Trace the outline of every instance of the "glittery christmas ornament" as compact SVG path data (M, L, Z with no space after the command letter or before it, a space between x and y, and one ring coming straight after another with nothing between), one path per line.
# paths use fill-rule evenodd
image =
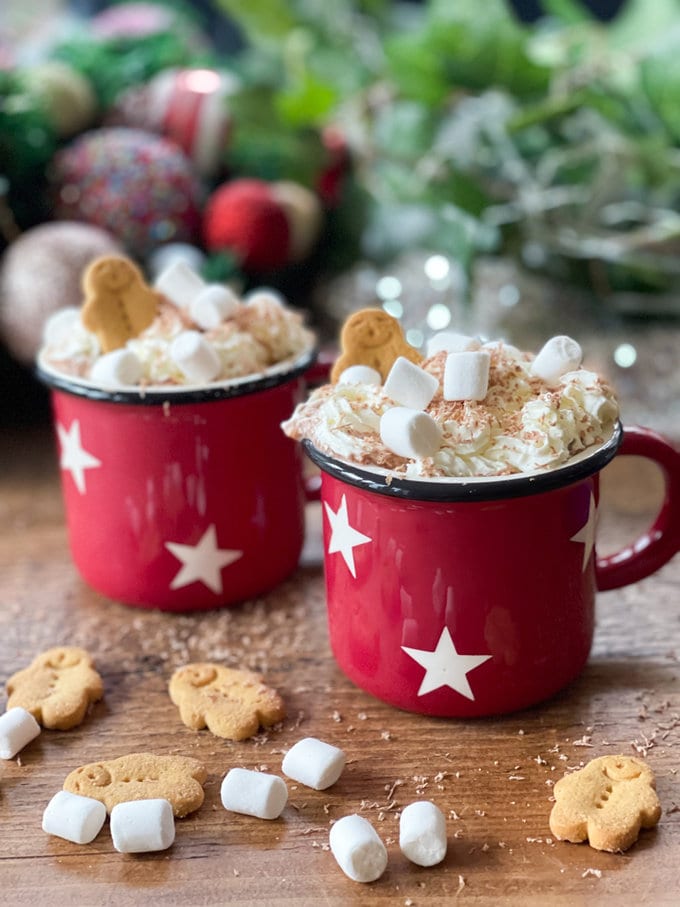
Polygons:
M239 179L220 186L209 198L204 212L203 229L205 244L210 252L229 250L235 253L244 269L257 271L272 270L282 266L287 262L290 239L290 230L287 218L283 210L273 197L269 183L254 179Z
M233 76L210 69L172 69L161 72L145 85L129 89L117 102L108 118L112 123L149 130L170 138L182 148L198 173L205 177L214 177L221 168L230 133L231 119L228 97L236 92L239 83Z
M50 168L50 179L55 191L55 217L82 221L107 229L122 242L132 256L141 259L160 243L172 241L191 241L198 231L201 189L188 160L179 147L168 140L140 130L121 128L90 130L56 154Z
M297 184L285 182L271 183L254 179L238 179L220 186L209 199L204 213L203 230L205 244L209 251L232 251L246 271L272 271L301 260L308 254L318 235L321 223L321 214L318 201L312 192Z
M74 135L91 125L96 114L97 102L93 89L88 80L68 64L55 60L38 64L25 71L24 77L27 89L38 96L48 119L58 136L67 137Z
M4 344L17 360L26 364L32 364L41 344L43 326L48 317L57 309L67 306L79 306L82 301L81 277L84 270L92 260L102 255L120 254L123 250L110 233L93 226L65 221L54 221L37 226L20 235L5 251L0 268L0 330Z

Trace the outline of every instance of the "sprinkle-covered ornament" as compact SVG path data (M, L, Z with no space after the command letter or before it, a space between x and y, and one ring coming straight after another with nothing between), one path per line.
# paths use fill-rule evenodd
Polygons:
M179 147L167 139L137 129L109 128L85 133L55 155L49 170L55 197L54 211L57 218L83 221L106 229L122 242L132 256L141 259L160 243L172 241L191 241L198 231L201 188L188 160Z
M54 221L37 226L20 235L6 250L0 263L0 333L6 347L18 361L28 365L32 363L41 344L43 326L48 317L59 308L70 306L79 307L82 301L81 275L93 259L104 255L121 254L122 248L110 234L99 228L81 223Z

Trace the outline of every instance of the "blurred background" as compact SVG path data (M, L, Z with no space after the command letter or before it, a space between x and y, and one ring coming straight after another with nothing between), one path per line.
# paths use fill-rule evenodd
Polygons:
M420 2L377 0L225 0L103 3L92 0L2 0L0 21L0 424L45 419L47 399L31 373L45 318L61 305L78 305L83 264L104 250L123 250L138 261L150 278L174 255L192 261L208 279L228 282L240 290L263 284L276 287L305 312L329 349L348 313L375 304L401 320L410 342L419 347L433 331L452 327L537 350L552 333L571 333L584 347L587 365L608 374L619 392L624 419L680 436L680 0L424 0Z

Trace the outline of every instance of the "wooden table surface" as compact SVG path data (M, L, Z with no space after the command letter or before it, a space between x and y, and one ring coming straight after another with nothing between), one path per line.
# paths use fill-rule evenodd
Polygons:
M92 653L105 682L105 696L80 727L68 732L45 731L13 760L0 762L0 902L15 905L50 903L65 905L379 904L664 904L677 903L680 839L680 556L641 584L599 596L596 640L590 663L580 679L547 704L509 717L465 722L423 718L395 710L358 691L336 668L328 647L321 567L305 566L275 592L232 609L189 617L131 609L100 597L85 586L70 561L59 487L55 445L47 428L4 430L0 460L0 683L44 649L59 644L80 644ZM124 857L113 848L107 823L92 844L79 847L41 831L42 810L73 767L139 750L193 755L203 760L209 771L205 803L197 813L177 823L176 842L168 852ZM553 784L568 771L597 756L617 753L644 755L656 773L663 814L660 823L625 854L609 854L551 839L548 822ZM279 728L240 744L185 729L167 694L167 682L175 667L192 660L211 660L260 671L285 697L289 716ZM282 753L302 736L316 736L345 749L349 763L340 781L325 793L291 786L289 803L280 819L270 822L225 812L219 800L221 779L233 765L280 772ZM637 461L620 459L605 471L600 551L613 550L649 520L660 496L660 476ZM371 819L388 847L389 867L379 882L363 886L345 878L327 848L331 821L354 811ZM430 797L446 814L450 848L443 864L426 870L408 863L398 849L398 812L409 801ZM311 512L310 539L318 532L318 513Z

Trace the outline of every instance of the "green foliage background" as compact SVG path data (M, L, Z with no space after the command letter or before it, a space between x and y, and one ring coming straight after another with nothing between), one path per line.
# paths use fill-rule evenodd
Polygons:
M601 289L633 288L653 291L674 286L679 273L680 217L680 0L630 0L614 23L600 24L576 0L546 0L550 15L532 27L518 23L504 0L434 0L413 6L376 0L219 0L222 8L241 28L249 48L232 62L261 105L244 95L234 162L258 166L253 151L273 129L282 170L295 159L306 170L308 149L299 134L329 122L338 123L349 139L355 161L352 202L361 221L360 254L386 260L408 244L420 244L470 263L480 251L504 251L567 277L587 281Z

